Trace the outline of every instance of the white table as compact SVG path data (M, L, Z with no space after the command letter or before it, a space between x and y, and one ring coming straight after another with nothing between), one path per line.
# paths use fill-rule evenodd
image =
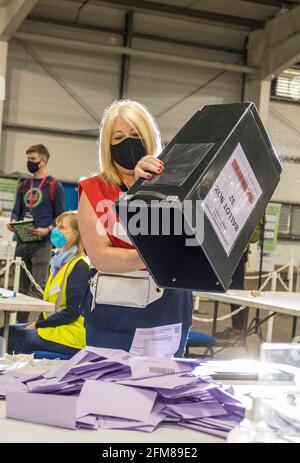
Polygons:
M181 443L224 443L224 439L184 428L180 428L173 425L163 425L151 433L138 431L118 430L101 430L97 431L89 430L71 430L43 425L30 423L5 418L5 403L3 400L0 404L0 443L100 443L172 443L176 444Z
M13 297L13 292L5 289L0 288L0 293L2 297L0 295L0 310L4 312L4 328L3 332L4 344L3 349L6 353L9 332L10 314L16 312L35 312L39 313L42 312L53 313L55 310L55 305L51 303L39 299L24 295L20 293L17 293L16 297Z
M216 320L218 312L218 306L219 302L238 305L244 305L250 308L256 308L270 312L267 318L268 320L268 328L267 341L272 341L273 315L276 313L280 313L290 315L296 317L300 317L300 293L292 292L269 291L261 292L259 296L255 296L251 295L251 291L245 290L236 290L232 289L224 293L194 292L194 296L205 298L211 301L215 301L214 318L213 328L212 330L214 336L216 329ZM296 330L296 322L297 318L295 318L293 323L292 338L295 336Z

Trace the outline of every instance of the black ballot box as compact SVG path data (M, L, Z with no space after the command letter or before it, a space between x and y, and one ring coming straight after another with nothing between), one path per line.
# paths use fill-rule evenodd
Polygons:
M165 163L165 171L151 180L139 179L128 192L128 193L116 202L116 209L121 223L125 226L127 233L146 265L158 286L165 288L182 288L203 291L226 291L230 286L231 278L274 191L279 182L282 169L280 161L262 123L254 103L242 103L240 104L208 105L196 112L165 148L159 157Z

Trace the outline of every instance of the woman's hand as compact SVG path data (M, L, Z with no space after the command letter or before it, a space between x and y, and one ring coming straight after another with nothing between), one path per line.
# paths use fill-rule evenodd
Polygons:
M163 173L164 169L164 165L162 161L151 155L147 155L140 160L137 165L134 172L136 181L140 178L151 179L153 178L153 174L159 174Z

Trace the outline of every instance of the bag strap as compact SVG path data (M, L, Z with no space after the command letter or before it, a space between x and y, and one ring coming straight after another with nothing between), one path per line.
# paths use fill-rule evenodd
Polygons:
M23 195L24 194L26 190L28 185L29 185L29 179L25 179L27 180L24 180L20 186L18 194L19 193L21 195Z
M50 198L53 203L55 199L55 195L57 180L55 178L52 178L50 182Z
M58 182L58 180L54 178L51 178L46 180L45 185L49 185L50 200L53 202L54 202L55 196L56 185Z

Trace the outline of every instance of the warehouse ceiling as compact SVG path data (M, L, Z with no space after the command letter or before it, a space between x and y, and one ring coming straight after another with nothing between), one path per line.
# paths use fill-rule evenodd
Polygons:
M91 119L93 128L96 119L95 112L105 106L108 102L87 104L83 96L81 70L92 79L92 72L100 70L101 78L106 84L104 93L108 99L130 97L143 100L159 120L161 127L164 123L167 136L179 125L192 110L205 104L230 101L239 101L243 98L244 78L248 75L257 75L261 63L266 63L264 76L273 77L274 62L279 70L288 63L285 69L299 60L296 40L300 11L300 0L84 0L39 0L14 36L18 44L37 65L36 72L42 70L62 87L78 104ZM264 39L266 51L270 56L261 53L258 62L246 58L253 36L256 40L252 49L261 51L261 32L265 30L268 23L268 30ZM71 65L72 58L76 64L71 79L63 79ZM164 98L152 98L158 87ZM97 129L88 129L89 135L97 135ZM74 85L81 89L76 93L73 89ZM108 73L110 77L107 83L104 79ZM282 57L282 62L276 62L277 57ZM81 132L87 132L84 126Z
M0 7L5 7L9 4L10 0L0 0Z
M132 37L149 40L167 42L179 45L201 46L235 54L243 52L245 48L245 41L250 32L263 28L268 21L275 17L289 13L292 9L300 5L300 0L167 0L161 1L153 0L40 0L33 9L28 19L33 22L42 22L59 25L99 31L122 35L126 26L126 13L133 13L133 21L130 33Z
M235 27L247 30L253 30L262 27L264 23L275 16L291 9L300 4L300 0L192 0L166 0L162 1L156 0L108 0L104 1L100 0L94 0L86 1L80 0L58 1L41 0L35 8L32 14L41 14L45 13L60 16L67 15L69 19L78 20L78 12L81 13L97 6L108 6L116 9L127 10L176 18L192 22L207 23L231 27Z

